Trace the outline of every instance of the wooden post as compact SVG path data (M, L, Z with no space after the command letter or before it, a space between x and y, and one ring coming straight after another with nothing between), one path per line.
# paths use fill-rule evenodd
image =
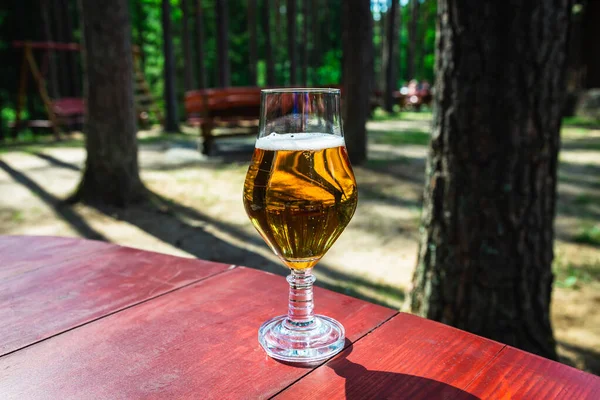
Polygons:
M31 48L30 44L26 44L24 48L25 56L27 60L33 76L37 84L39 93L41 97L53 129L56 140L61 140L60 131L57 118L53 110L52 106L52 102L46 90L45 82L38 68L34 57Z

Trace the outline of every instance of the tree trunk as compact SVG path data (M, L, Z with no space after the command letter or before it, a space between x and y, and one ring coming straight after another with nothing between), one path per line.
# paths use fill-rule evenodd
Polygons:
M289 71L290 75L290 85L297 85L297 62L296 39L296 0L287 0L287 7L286 11L287 15L287 30L288 52L288 58L290 65Z
M182 41L184 56L184 87L186 91L195 89L195 85L193 72L192 45L189 24L189 9L187 0L181 0L180 4L182 11Z
M145 4L141 1L137 1L134 3L135 7L135 15L136 31L135 42L139 50L139 59L142 72L145 71L145 57L144 48L146 31L145 24L145 16L143 4Z
M267 86L275 86L275 68L271 36L270 9L271 11L269 0L264 0L262 9L263 13L262 18L263 19L262 23L265 42L266 60L266 80Z
M49 85L48 91L51 98L58 98L59 93L58 86L58 82L57 61L56 56L53 51L47 50L48 61L48 76L47 80ZM52 4L52 0L42 0L40 5L41 9L41 19L43 27L44 36L44 40L49 42L53 41L52 26L51 28L52 20L50 11Z
M164 91L165 101L165 131L170 132L179 132L176 90L175 73L175 66L173 46L171 22L171 6L169 0L162 0L162 15L163 35L164 57L164 83L165 87Z
M131 40L131 27L128 9L128 2L124 0L107 0L100 2L93 0L80 0L84 46L83 57L85 73L84 88L86 103L86 119L85 123L87 159L83 176L77 191L71 200L80 200L91 203L100 203L122 207L142 199L146 192L139 176L136 134L137 131L133 84L133 66Z
M433 133L427 167L419 258L413 281L411 308L417 314L550 358L556 359L555 345L549 316L553 276L552 271L558 152L566 61L566 46L571 14L571 1L501 2L494 0L440 0L438 4L438 33L436 55L436 84Z
M72 51L66 53L68 74L70 78L68 82L69 84L69 96L75 97L79 95L80 89L80 75L77 66L77 53ZM69 43L74 42L73 29L73 19L70 7L70 0L63 0L63 8L65 27L65 41Z
M196 29L196 52L198 67L198 83L200 89L207 88L206 69L204 55L204 34L203 11L202 0L197 0L196 5L195 13Z
M320 31L321 27L319 23L319 14L321 10L319 0L312 0L311 18L312 32L312 62L311 60L312 68L312 85L317 86L319 83L318 74L318 70L320 66L321 62L321 44L320 42L321 38Z
M57 52L59 84L59 88L58 93L59 97L68 97L70 94L70 77L68 69L68 55L63 51ZM65 43L65 25L63 19L64 4L62 0L54 0L53 4L54 24L56 41L60 43Z
M417 55L416 53L417 49L418 37L419 1L420 0L411 0L410 5L411 16L409 25L408 26L408 38L407 61L407 76L408 80L416 78L415 73L415 67Z
M396 23L398 18L397 1L393 0L391 6L391 7L388 11L388 21L387 42L387 57L385 88L384 102L386 112L393 112L394 100L393 93L397 85L397 63L398 59L397 44L398 32Z
M587 0L584 8L583 45L583 53L585 68L585 84L586 88L600 88L600 54L597 43L600 32L600 25L599 21L600 15L600 0Z
M252 87L257 85L257 21L256 10L257 4L256 0L248 0L247 14L247 18L249 38L249 83Z
M343 71L344 95L342 100L343 124L348 152L352 164L359 164L366 160L366 122L370 111L371 77L373 65L373 43L372 39L373 27L373 19L364 17L371 15L370 0L357 0L351 3L344 0L342 8L343 24Z
M218 67L219 71L218 78L220 87L230 87L230 74L228 28L228 5L227 0L216 0L217 37L217 45Z
M302 19L303 23L302 36L302 60L301 83L306 87L308 83L309 48L308 33L309 28L308 19L308 2L311 0L302 0Z

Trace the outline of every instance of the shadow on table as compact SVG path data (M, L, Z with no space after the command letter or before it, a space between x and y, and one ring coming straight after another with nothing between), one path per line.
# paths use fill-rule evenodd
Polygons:
M345 398L349 400L359 400L367 398L406 399L443 399L474 400L479 398L465 391L445 383L431 379L407 374L374 370L369 370L360 364L352 362L348 358L353 349L352 344L337 357L323 366L331 369L340 377L345 378Z

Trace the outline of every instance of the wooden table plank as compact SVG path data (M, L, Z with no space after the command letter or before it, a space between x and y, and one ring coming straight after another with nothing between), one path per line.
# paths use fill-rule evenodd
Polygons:
M27 236L0 236L0 281L4 281L13 277L39 268L46 267L69 260L89 256L95 253L106 251L118 247L113 244L98 241L84 240L78 238Z
M589 399L600 399L600 378L598 377L526 352L507 346L493 362L486 366L468 388L469 392L480 398L525 399L576 399L580 400Z
M324 365L318 368L280 394L277 399L357 399L380 398L432 399L475 399L476 397L464 391L475 375L500 352L504 345L431 321L407 314L401 313Z
M0 355L7 353L108 314L231 268L223 264L176 257L112 245L85 258L78 258L63 262L53 259L54 264L29 273L24 273L0 281ZM69 250L63 246L57 246L56 251L63 253ZM52 254L48 246L40 254ZM22 252L27 252L27 243L23 242ZM82 241L81 246L86 248L90 241ZM39 262L37 258L32 256L32 262ZM4 268L11 269L10 264L5 264Z
M0 358L0 391L3 399L43 398L161 398L184 398L203 399L264 398L273 395L311 370L278 363L267 356L257 343L257 331L260 324L269 318L286 311L288 284L282 277L250 269L239 267L133 307ZM347 338L355 341L394 315L396 311L315 287L316 311L336 318L345 325Z

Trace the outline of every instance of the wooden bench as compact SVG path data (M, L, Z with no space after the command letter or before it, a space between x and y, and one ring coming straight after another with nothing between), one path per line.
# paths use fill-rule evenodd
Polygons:
M223 135L228 137L252 134L256 134L258 124L260 109L261 87L232 87L227 88L196 90L185 92L185 107L188 124L199 127L203 138L203 154L209 155L214 144L214 128L218 126L243 126L247 129L243 132L228 133Z

